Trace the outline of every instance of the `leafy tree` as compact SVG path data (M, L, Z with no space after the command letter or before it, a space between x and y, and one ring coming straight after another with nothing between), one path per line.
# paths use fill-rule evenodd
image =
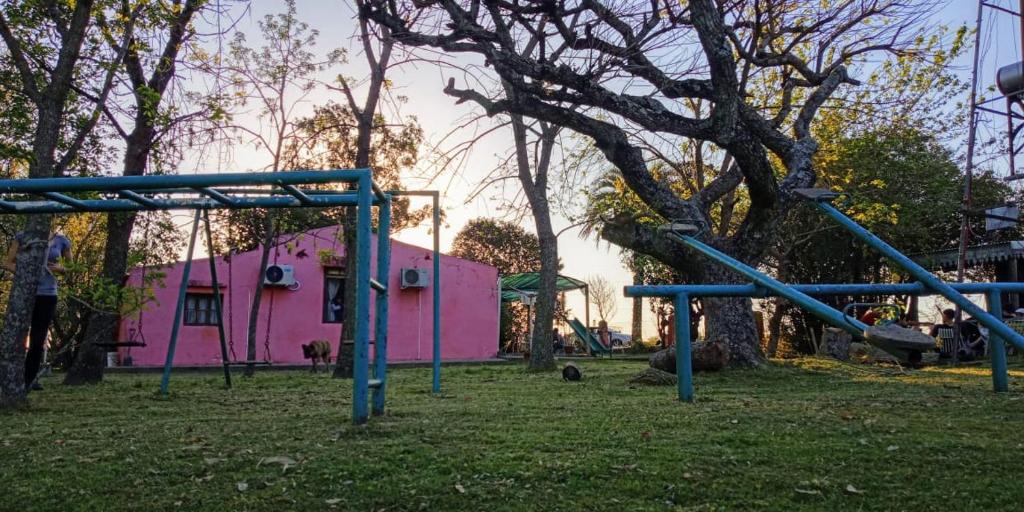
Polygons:
M469 221L456 235L450 252L454 256L486 264L497 268L500 275L510 275L529 272L536 272L540 266L540 242L537 236L527 231L517 224L507 221L488 218L477 218ZM501 323L501 345L508 349L518 333L523 333L529 328L526 308L518 303L503 303ZM563 305L558 304L555 315L564 318L566 313ZM546 342L550 339L546 333L539 337ZM534 340L539 335L535 329Z
M956 246L958 240L963 177L950 150L941 145L934 136L906 126L892 126L833 140L818 156L819 184L845 193L847 198L836 203L847 214L907 255ZM793 227L776 244L765 263L772 266L780 279L789 282L899 282L908 279L900 270L889 265L887 260L808 206L792 210L788 224ZM819 331L822 323L811 315L789 308L787 304L775 300L773 315L769 322L770 341L769 352L773 354L782 326L776 317L791 315L790 329ZM977 204L992 206L1004 204L1011 195L1009 187L991 174L976 176L974 193ZM830 297L821 299L841 309L845 302L864 299L851 297ZM977 219L972 226L976 232L984 232L983 219ZM797 346L806 352L810 346Z
M487 218L477 218L469 221L459 232L454 239L451 250L453 256L490 265L498 269L500 275L508 275L537 271L539 264L539 242L537 237L517 224L511 222Z
M285 12L266 16L257 22L265 44L259 48L248 47L244 33L238 31L230 44L230 57L227 64L236 97L245 105L253 104L261 124L253 126L225 119L228 129L241 134L240 140L251 144L270 159L266 168L272 171L280 171L288 168L287 156L288 148L300 134L295 108L318 86L315 74L342 57L340 53L330 52L325 62L319 62L313 50L320 33L298 18L294 0L287 0ZM277 211L251 210L248 217L220 216L221 223L230 233L234 228L231 223L232 219L258 217L262 226L260 266L254 276L253 297L248 323L246 361L256 361L256 338L264 287L264 276L275 237L281 232L282 223L277 222ZM255 371L255 364L247 364L244 376L252 376Z
M76 2L6 2L0 9L0 35L6 48L4 59L7 67L18 71L17 93L27 99L34 121L28 172L29 178L42 178L62 175L77 158L92 136L114 82L117 66L131 37L137 13L133 8L126 17L116 17L110 26L121 42L117 50L111 51L98 35L95 20L107 16L106 2L80 0ZM27 243L20 246L16 259L16 269L0 333L0 408L21 405L26 397L23 381L24 355L23 337L28 328L32 303L45 256L46 243ZM47 240L52 226L52 215L32 215L27 220L24 230L28 241ZM62 139L69 119L68 108L78 96L86 96L93 105L89 114L74 126L74 133L70 138Z
M125 143L122 176L141 176L149 169L150 159L162 135L171 132L175 125L192 120L191 116L180 117L172 115L175 109L167 106L166 97L176 74L180 54L187 49L195 32L191 25L193 19L203 8L206 0L186 0L183 5L180 1L159 1L146 3L140 13L139 25L124 52L123 66L131 92L129 96L131 105L125 115L130 120L127 124L110 114L108 120ZM106 308L91 308L91 314L82 319L82 325L87 325L74 361L65 378L65 383L73 385L100 382L105 364L105 349L95 345L116 339L118 315L122 308L116 305ZM102 281L91 283L92 289L107 289L119 287L129 266L130 242L137 215L133 213L108 214L105 227L104 244L96 248L102 255ZM119 42L111 36L108 23L100 19L100 25L110 46L116 49ZM123 3L117 14L122 17L130 16L128 3Z

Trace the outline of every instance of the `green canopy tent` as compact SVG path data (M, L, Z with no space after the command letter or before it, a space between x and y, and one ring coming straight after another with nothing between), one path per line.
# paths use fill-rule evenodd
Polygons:
M539 272L528 272L505 276L500 279L500 290L501 302L523 302L525 297L532 297L537 294L540 286L540 279ZM556 281L556 288L558 292L582 290L585 296L585 322L589 328L589 285L582 280L558 274ZM532 301L526 305L532 308Z

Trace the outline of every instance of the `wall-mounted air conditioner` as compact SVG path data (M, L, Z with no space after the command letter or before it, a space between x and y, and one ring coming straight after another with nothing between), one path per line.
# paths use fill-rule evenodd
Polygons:
M401 289L412 288L424 288L429 286L429 275L426 269L412 268L403 268L401 271Z

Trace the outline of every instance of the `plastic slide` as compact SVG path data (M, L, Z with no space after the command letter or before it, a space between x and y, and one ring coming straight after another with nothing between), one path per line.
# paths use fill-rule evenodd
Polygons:
M574 318L569 321L569 325L577 336L586 343L591 353L596 355L599 354L610 354L612 350L600 343L600 342L592 333L588 331L578 319Z

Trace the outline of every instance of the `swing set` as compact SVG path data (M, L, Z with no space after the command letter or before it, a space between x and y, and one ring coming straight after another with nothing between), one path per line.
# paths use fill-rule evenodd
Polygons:
M385 407L388 310L388 279L390 260L390 231L392 194L383 191L374 183L370 169L240 173L0 180L0 214L16 215L184 210L195 211L160 387L161 394L167 396L177 340L185 307L185 299L200 222L204 225L208 251L217 325L226 387L231 387L230 360L228 354L213 247L209 210L220 209L356 207L356 316L354 340L353 423L364 424L370 415L369 398L372 389L372 414L382 415ZM439 303L439 259L434 257L434 392L440 389ZM376 279L371 274L371 210L375 206L378 210ZM137 337L131 335L127 341L100 344L101 348L142 347L146 345L144 336L136 329ZM375 292L374 356L372 378L369 359L371 291ZM408 195L432 195L434 199L434 222L435 254L437 250L439 212L437 192L404 192ZM353 190L324 190L304 187L340 185L344 183L356 184Z

